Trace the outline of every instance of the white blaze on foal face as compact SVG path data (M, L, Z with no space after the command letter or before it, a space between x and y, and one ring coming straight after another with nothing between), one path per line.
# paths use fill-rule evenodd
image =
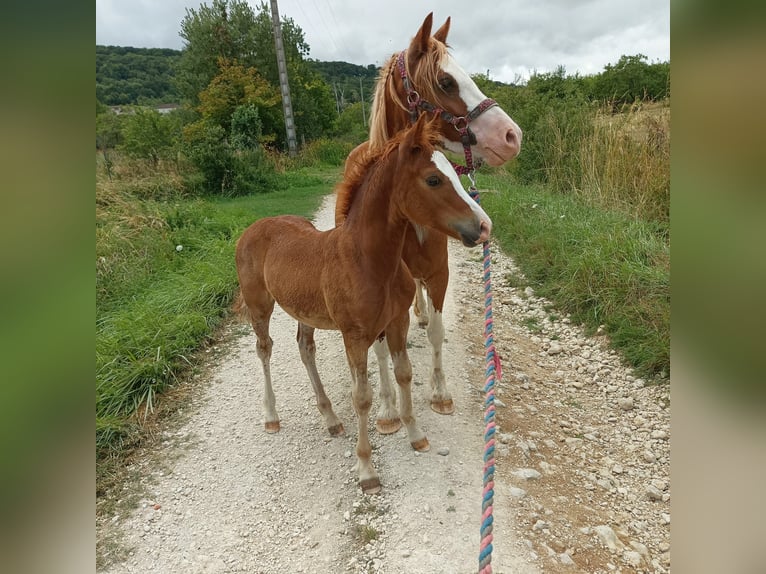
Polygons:
M463 199L480 222L484 222L488 225L490 230L492 223L490 218L486 213L470 196L463 187L455 170L452 165L443 153L439 151L434 151L431 159L436 166L450 181L459 197Z

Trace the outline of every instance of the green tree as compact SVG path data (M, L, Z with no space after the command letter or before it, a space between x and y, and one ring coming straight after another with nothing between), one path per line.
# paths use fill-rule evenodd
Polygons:
M609 101L618 104L630 104L637 100L658 100L669 96L669 79L670 67L669 62L654 64L648 64L646 55L639 54L631 56L622 55L616 64L607 64L603 72L594 78L592 98L604 101Z
M268 7L264 2L259 5L257 14L243 0L214 0L211 6L203 5L197 10L188 10L182 24L181 35L186 41L177 72L179 90L185 100L195 107L200 103L201 95L219 73L219 59L229 62L236 62L246 69L253 69L279 93L279 81L271 18ZM281 22L292 101L299 138L312 139L329 133L334 127L334 101L329 88L305 59L309 49L301 29L289 18L283 17ZM286 139L281 105L277 108L276 117L272 119L269 110L258 106L264 135L274 134L274 143L281 147L285 147ZM226 130L230 128L230 122L220 122Z
M262 133L262 124L257 107L253 103L237 106L232 115L231 124L231 142L233 147L238 150L250 150L257 149L260 145L259 141Z
M200 102L197 110L204 120L221 126L226 136L230 134L233 114L238 107L251 104L257 108L262 130L259 136L262 143L274 142L284 125L279 91L262 77L254 67L246 67L237 61L220 58L218 64L219 72L199 95Z
M180 35L185 41L177 71L177 84L178 90L184 100L195 107L199 102L199 95L219 72L218 62L220 58L230 61L236 60L246 67L256 67L256 55L258 47L254 33L256 29L255 15L248 3L243 0L213 0L212 5L203 4L197 9L187 9L185 16L181 23Z
M175 128L175 122L168 116L161 114L152 108L136 107L125 117L124 123L122 148L132 156L150 160L156 168L160 160L170 156L175 148L176 139Z
M281 122L280 94L251 67L247 68L235 61L219 58L219 72L200 94L200 103L197 109L200 119L186 126L183 133L184 150L191 161L198 169L208 190L225 195L237 195L274 189L276 185L275 173L264 154L262 144L273 141L276 137L272 130Z
M356 145L364 141L369 138L368 128L364 126L363 120L362 105L360 101L347 106L341 113L337 122L337 133L340 138Z

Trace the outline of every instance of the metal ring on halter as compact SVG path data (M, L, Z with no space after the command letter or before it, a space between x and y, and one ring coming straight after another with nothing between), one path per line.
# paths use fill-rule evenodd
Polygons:
M471 189L474 190L476 189L475 172L475 170L471 170L465 173L465 174L468 178L471 184Z
M469 123L467 118L463 116L459 117L456 117L450 121L454 127L459 133L463 133L464 131L468 129L468 123ZM462 121L462 125L460 125L461 123Z
M412 108L412 106L416 106L421 100L420 96L417 91L413 90L409 90L411 91L407 94L407 102Z

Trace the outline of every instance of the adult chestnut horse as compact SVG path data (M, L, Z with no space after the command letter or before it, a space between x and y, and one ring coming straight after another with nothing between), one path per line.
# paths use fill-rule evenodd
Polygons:
M447 149L464 155L470 168L474 158L496 167L518 155L522 137L521 128L492 100L487 98L450 55L446 42L451 22L450 18L431 36L433 17L432 12L426 18L407 49L393 55L381 71L376 87L370 121L370 139L351 152L345 166L346 174L353 174L364 162L364 156L385 147L388 140L411 124L421 112L434 114L441 143ZM427 326L427 336L432 347L431 408L438 413L451 414L454 410L453 400L446 384L441 357L444 334L442 312L449 275L447 247L447 236L438 230L408 225L403 250L403 259L416 281L415 313L421 326ZM395 403L395 392L389 378L385 345L380 342L374 346L380 367L380 406L376 422L377 431L385 434L396 432L401 425ZM336 225L340 225L345 217L341 208L336 208ZM422 286L426 288L427 296L423 296Z
M358 417L358 439L356 448L360 485L365 493L379 492L380 482L370 459L371 451L368 433L368 416L372 398L367 371L368 349L376 339L385 335L400 390L400 414L412 447L420 451L429 450L428 440L415 421L410 391L412 372L406 348L410 306L415 292L414 280L401 259L409 221L461 240L465 246L476 246L488 239L492 226L489 217L464 190L455 171L442 152L436 149L441 138L423 117L412 127L399 133L386 146L366 155L364 161L338 185L338 203L345 220L344 225L320 233L308 220L290 215L261 219L246 229L236 245L236 264L241 289L238 310L248 314L257 337L257 353L262 362L265 382L264 403L266 432L277 432L279 425L269 367L272 345L268 327L275 301L299 322L298 339L301 356L313 385L319 408L332 435L341 434L344 429L323 389L314 362L313 332L315 328L341 330L351 372L353 405Z

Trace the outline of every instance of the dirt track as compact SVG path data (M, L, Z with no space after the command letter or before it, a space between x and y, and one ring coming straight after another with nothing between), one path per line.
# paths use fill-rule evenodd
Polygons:
M482 472L482 306L480 249L468 251L455 242L450 245L451 282L445 306L445 373L457 407L453 416L437 415L428 406L429 345L424 331L412 320L409 351L413 366L415 414L431 443L431 451L423 454L412 451L404 431L380 437L371 425L373 461L383 484L381 495L362 496L353 473L355 436L348 369L339 332L316 331L318 371L348 435L334 439L326 432L296 347L296 323L277 307L272 322L272 371L282 429L278 435L265 434L261 419L262 373L250 327L232 323L206 374L189 383L191 398L183 403L181 421L168 424L156 446L137 457L119 499L138 498L138 509L117 503L117 513L98 522L103 572L224 573L467 573L477 570ZM571 344L562 334L563 351L551 353L551 338L523 330L513 314L529 312L530 297L501 288L496 289L496 339L507 360L498 409L502 429L496 492L493 569L496 574L547 572L669 572L669 449L666 429L669 419L662 389L642 387L597 340ZM316 218L320 229L331 226L333 198L328 198ZM541 473L531 480L512 474L526 467ZM500 261L494 277L503 277L513 263ZM629 433L632 424L642 443L621 436L622 426ZM643 491L653 478L657 497L651 500ZM369 352L373 386L378 380L374 354ZM618 539L609 550L607 525ZM626 409L627 394L636 405Z

